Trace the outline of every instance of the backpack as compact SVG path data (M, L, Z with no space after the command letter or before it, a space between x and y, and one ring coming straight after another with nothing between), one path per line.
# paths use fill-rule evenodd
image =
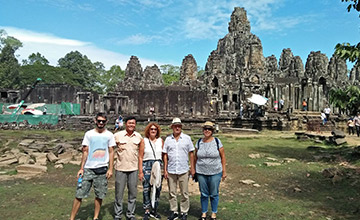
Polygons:
M216 137L214 137L217 145L217 150L219 150L219 139ZM200 141L203 139L201 138L197 141L198 149L196 150L199 150L200 146Z

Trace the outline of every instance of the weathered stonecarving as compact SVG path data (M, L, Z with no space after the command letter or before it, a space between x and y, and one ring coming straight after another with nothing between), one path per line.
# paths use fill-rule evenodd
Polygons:
M305 69L302 61L299 56L294 56L290 48L283 50L278 63L274 55L264 58L262 45L260 39L250 32L250 25L246 15L245 9L237 7L233 12L229 24L229 32L224 38L220 39L216 50L212 51L208 59L205 70L205 82L208 94L211 94L211 99L217 114L230 114L233 112L237 113L241 105L246 105L246 97L253 93L261 94L269 99L268 108L272 109L275 101L284 100L284 109L301 109L302 100L305 99L308 103L308 110L317 111L322 110L328 103L330 88L343 87L350 84L359 84L359 67L354 68L351 72L350 81L347 75L347 67L345 61L335 56L331 57L330 62L325 54L319 52L311 52L308 57L306 62Z
M228 28L229 33L218 41L217 48L210 53L202 76L197 77L197 64L195 59L190 53L183 60L180 72L180 81L169 86L164 85L161 73L157 65L143 69L137 56L131 56L125 71L125 79L118 84L115 92L109 93L104 96L82 91L77 89L66 92L60 91L56 88L50 88L46 92L38 86L27 101L39 102L38 97L46 97L49 104L59 102L59 94L67 95L66 101L81 103L82 114L91 114L97 111L103 111L107 113L148 115L152 113L158 116L208 118L235 117L239 115L241 106L249 106L246 100L252 94L261 94L269 99L266 107L268 111L274 108L275 101L284 100L283 110L302 109L302 100L307 100L309 111L319 111L329 104L329 89L334 88L344 88L348 85L359 85L360 75L360 64L356 64L352 69L348 78L346 62L333 55L330 59L324 54L319 51L309 53L305 65L299 56L295 56L289 48L284 48L278 61L275 56L264 57L261 40L255 35L251 33L251 27L244 8L236 7L232 13ZM2 100L17 99L10 90L8 95L2 93Z

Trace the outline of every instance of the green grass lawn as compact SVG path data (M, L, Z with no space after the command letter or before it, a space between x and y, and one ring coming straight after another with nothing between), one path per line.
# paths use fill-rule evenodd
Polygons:
M326 147L322 152L307 150L307 147L317 145L310 141L298 141L294 138L283 138L275 132L264 132L257 137L239 137L219 134L219 137L224 145L227 159L227 165L228 179L221 184L221 188L218 219L222 220L241 219L257 220L264 219L325 219L360 219L360 181L359 174L355 171L338 166L340 162L349 158L343 152L347 152L349 148ZM0 219L9 220L40 220L68 219L75 191L77 166L67 165L61 170L54 169L53 165L49 165L47 174L28 180L19 180L0 182ZM82 138L83 132L14 131L0 131L1 140L0 151L4 137L14 138L14 144L10 145L15 148L17 140L36 134L49 136L49 138L67 139ZM110 181L108 194L103 203L100 219L109 220L113 219L114 183L114 177ZM84 200L76 219L92 219L94 196L92 192L90 197ZM342 170L344 174L341 179L335 183L321 174L322 170L330 167L337 167ZM193 220L198 219L201 209L198 195L191 195L191 205L188 219ZM169 207L166 191L161 193L159 213L166 219ZM282 162L284 158L293 158L297 161L271 167L265 166L264 162L270 161L267 157L275 158ZM136 213L139 220L143 216L142 203L142 193L139 189ZM315 160L313 155L331 154L338 160ZM244 185L238 181L251 179L261 186ZM252 159L247 155L260 153L262 158ZM351 157L350 164L358 166L358 158Z

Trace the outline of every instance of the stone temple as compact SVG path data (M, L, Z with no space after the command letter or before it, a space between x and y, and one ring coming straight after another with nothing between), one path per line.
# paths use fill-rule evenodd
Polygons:
M360 73L360 65L355 65L348 76L346 62L333 55L330 59L319 51L309 53L305 65L299 56L294 56L291 49L283 49L279 61L274 55L264 58L261 40L255 35L251 33L251 27L244 8L236 7L232 13L228 28L228 34L218 41L217 48L211 52L208 58L203 75L197 77L197 64L195 59L191 54L186 56L183 60L180 71L180 81L169 86L164 85L160 70L156 65L143 69L137 57L132 55L125 70L125 79L118 84L115 91L104 95L99 95L89 92L74 90L68 90L74 92L67 101L81 103L82 114L92 114L97 111L103 111L114 114L148 116L152 107L157 117L172 117L177 116L185 118L210 118L214 119L225 118L235 118L239 116L241 106L250 105L253 110L254 106L247 102L247 98L254 94L259 94L268 98L267 106L263 107L266 112L271 112L274 108L275 101L284 100L283 111L302 109L302 100L307 100L309 111L319 111L329 104L329 89L334 88L343 88L348 85L359 85ZM52 92L40 85L27 101L59 103L63 101L51 96L57 92ZM36 98L41 97L45 100L40 100ZM337 110L332 108L333 112Z
M182 63L179 83L166 87L162 83L160 69L155 65L151 67L147 67L143 70L137 58L132 56L126 68L126 79L118 85L116 94L121 95L116 102L126 102L126 110L119 105L117 109L111 109L117 112L127 111L131 113L146 114L150 106L155 107L155 112L161 115L223 116L238 115L240 106L245 104L247 99L253 93L262 95L268 98L267 109L273 109L274 101L284 100L284 109L301 109L303 99L307 100L309 111L320 111L328 104L329 92L330 88L341 87L351 84L359 85L359 75L360 67L356 65L351 71L349 78L347 74L347 67L345 61L334 56L329 60L327 56L319 51L310 53L306 61L305 68L300 56L294 56L290 49L284 49L278 62L275 56L264 57L261 41L257 36L251 33L251 27L244 8L237 7L233 11L228 29L229 33L223 38L218 41L217 48L211 52L205 67L205 73L197 78L197 66L196 61L192 55L186 56ZM112 98L118 97L114 93Z

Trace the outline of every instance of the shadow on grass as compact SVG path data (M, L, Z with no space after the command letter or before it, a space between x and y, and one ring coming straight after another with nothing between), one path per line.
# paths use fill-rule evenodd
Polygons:
M290 175L286 177L282 177L281 180L275 180L269 184L269 188L275 191L282 196L287 197L292 200L300 200L312 210L318 210L323 213L323 216L330 216L336 219L360 219L360 184L359 186L360 179L359 175L347 176L348 175L343 176L335 182L330 178L326 178L319 172L305 172L300 175ZM344 169L344 172L352 173L352 171L348 169ZM294 190L296 189L300 189L302 191Z
M167 192L162 192L159 203L159 206L157 212L161 215L161 219L166 219L170 214L169 202L168 201ZM113 201L109 201L102 205L99 216L99 220L104 220L113 219L115 214L114 211L114 205ZM188 219L197 219L201 213L201 209L199 200L198 196L190 196L190 209L188 215ZM90 201L87 205L81 206L75 219L93 219L94 203ZM136 202L136 208L135 212L136 216L136 219L142 218L144 214L143 206L142 201L142 193L140 197L139 195ZM127 204L127 200L124 199L123 208L122 219L126 219ZM127 196L127 192L125 192L124 197ZM180 200L180 198L178 195L178 204ZM111 218L108 217L110 214ZM113 196L112 194L108 196Z
M339 167L338 162L345 162L353 163L358 161L360 157L358 150L352 147L316 148L312 150L304 148L297 148L282 146L280 147L268 146L252 148L258 152L273 155L278 158L294 158L303 163L293 169L299 169L293 172L284 172L279 179L275 177L268 182L269 188L275 193L293 200L301 200L303 204L311 205L310 209L314 209L323 212L323 216L331 216L337 219L360 219L360 177L359 173L356 169L347 167ZM316 171L327 165L330 167L338 167L339 174L337 177L329 178L323 176L321 171ZM310 162L321 162L321 164L309 163ZM284 164L280 166L289 166L289 170L291 165ZM269 168L275 172L275 168Z

